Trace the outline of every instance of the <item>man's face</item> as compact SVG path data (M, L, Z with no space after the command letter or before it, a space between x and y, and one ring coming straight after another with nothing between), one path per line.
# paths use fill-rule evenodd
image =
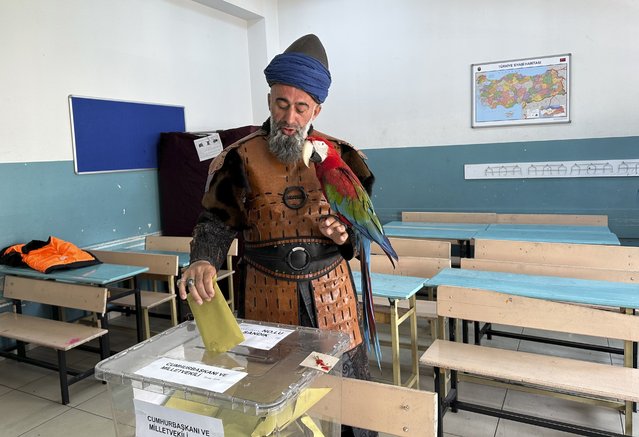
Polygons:
M268 100L271 117L271 132L269 138L269 148L279 160L287 164L297 162L301 157L302 145L307 135L311 123L321 111L321 106L314 101L307 93L297 88L288 85L274 84L271 88Z
M276 84L271 87L271 91L269 95L269 106L271 117L275 122L281 132L286 135L293 135L296 129L309 125L317 116L321 110L321 106L315 102L309 94L295 87L281 84Z

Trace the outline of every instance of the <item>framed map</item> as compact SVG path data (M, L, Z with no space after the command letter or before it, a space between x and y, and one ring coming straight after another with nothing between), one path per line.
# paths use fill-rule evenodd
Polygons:
M570 122L570 98L569 87L571 54L565 54L535 58L531 58L471 65L472 79L472 127L481 127L528 124Z

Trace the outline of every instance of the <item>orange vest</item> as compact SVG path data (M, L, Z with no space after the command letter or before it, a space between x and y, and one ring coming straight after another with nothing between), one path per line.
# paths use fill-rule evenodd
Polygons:
M83 267L101 263L100 261L91 254L66 241L50 236L47 241L34 240L26 244L17 244L9 247L4 250L0 259L1 263L12 265L26 265L45 274L55 270Z

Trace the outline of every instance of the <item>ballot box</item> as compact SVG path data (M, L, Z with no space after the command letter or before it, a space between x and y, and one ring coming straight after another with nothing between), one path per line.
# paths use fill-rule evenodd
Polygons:
M205 349L194 321L187 321L98 363L95 369L95 377L106 382L111 398L113 417L117 436L156 437L185 437L340 436L341 419L341 356L349 346L349 338L345 333L293 326L238 320L247 341L224 353L211 353ZM332 384L322 384L323 379L330 379Z

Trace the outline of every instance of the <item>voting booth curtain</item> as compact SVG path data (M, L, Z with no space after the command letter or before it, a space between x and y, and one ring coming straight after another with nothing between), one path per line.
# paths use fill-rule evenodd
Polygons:
M158 149L158 171L161 224L162 234L166 236L191 236L198 217L202 209L201 202L204 192L209 166L212 159L200 161L194 141L208 134L181 132L161 133ZM242 127L216 131L219 135L224 148L258 129L259 125Z

